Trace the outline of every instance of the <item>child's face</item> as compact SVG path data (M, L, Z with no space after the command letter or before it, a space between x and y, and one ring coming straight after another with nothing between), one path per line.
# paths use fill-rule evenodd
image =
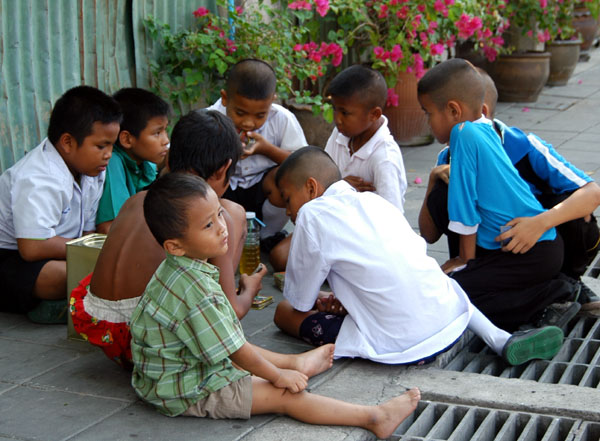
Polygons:
M445 144L449 141L451 130L457 122L453 116L451 110L446 106L442 109L438 108L428 95L419 95L418 99L423 109L428 117L428 122L435 137L440 143Z
M355 137L363 133L369 129L375 121L379 120L379 115L373 111L377 108L368 109L353 96L349 97L332 97L332 101L334 112L334 121L339 132L350 138Z
M148 161L156 164L160 164L164 161L168 151L169 139L167 132L168 120L167 116L156 116L148 120L146 127L142 130L137 138L131 135L129 137L130 142L129 147L125 146L131 157L139 164L143 161Z
M274 97L274 95L264 100L255 100L244 97L238 94L228 94L224 91L221 91L222 104L226 107L227 116L232 120L237 130L241 132L255 131L264 125L269 113Z
M298 187L284 176L279 182L278 187L286 208L286 215L290 217L291 221L295 223L299 209L306 203L312 199L310 194L306 185Z
M191 200L187 215L188 228L182 238L177 239L183 255L190 258L204 260L215 257L224 255L228 249L228 232L223 209L215 192L209 189L206 199L201 197L197 197Z
M112 155L112 150L120 129L119 122L114 122L106 124L97 121L93 123L91 133L85 137L81 144L77 144L76 140L69 135L65 139L65 135L61 136L61 141L64 152L64 159L71 172L75 176L81 174L91 176L98 176L101 172L105 170Z

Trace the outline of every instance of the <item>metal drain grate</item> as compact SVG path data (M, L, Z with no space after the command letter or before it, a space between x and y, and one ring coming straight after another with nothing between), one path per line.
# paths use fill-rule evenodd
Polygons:
M581 318L570 323L565 333L565 341L559 353L551 361L535 361L521 366L509 367L479 339L471 333L465 335L467 342L455 355L450 357L448 362L443 368L447 370L485 374L499 377L527 379L545 383L574 385L595 388L600 388L600 319L588 318Z
M556 441L597 441L600 437L600 424L574 419L527 413L514 412L476 407L421 401L415 412L398 427L390 439L395 441L440 440L465 441L469 440L486 441L531 441L535 440Z

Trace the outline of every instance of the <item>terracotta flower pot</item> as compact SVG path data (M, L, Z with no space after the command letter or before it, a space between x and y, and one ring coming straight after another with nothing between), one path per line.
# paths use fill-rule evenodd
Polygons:
M575 28L576 32L581 34L582 41L580 50L585 51L589 50L595 38L598 27L598 22L591 14L587 8L583 7L584 8L576 8L573 14L573 27Z
M550 62L550 72L548 80L546 84L550 86L562 86L566 85L576 66L579 58L580 50L581 40L558 40L546 44L546 50L551 53Z
M494 81L498 90L499 97L499 101L518 102L535 102L538 96L549 77L550 67L550 52L532 52L530 53L516 53L509 55L502 55L493 63L490 74Z
M415 75L411 73L401 72L398 76L398 81L395 87L395 91L399 98L397 107L386 107L384 113L389 121L389 128L392 134L400 146L416 146L429 144L433 142L433 137L430 130L427 117L420 105L417 98L417 85L418 81Z
M286 103L287 107L296 117L302 128L309 145L315 146L324 149L328 139L332 132L336 124L327 122L322 115L314 115L310 106L297 104L291 100Z

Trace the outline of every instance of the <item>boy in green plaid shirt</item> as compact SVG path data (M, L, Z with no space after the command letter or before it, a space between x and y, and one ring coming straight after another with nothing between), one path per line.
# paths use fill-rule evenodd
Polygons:
M332 367L334 345L327 345L302 354L281 354L268 351L246 342L240 323L218 282L218 269L206 261L227 251L227 229L217 194L200 178L190 174L170 173L156 181L148 192L144 202L144 214L150 230L167 253L167 259L158 267L131 319L131 346L134 364L132 384L139 396L170 417L180 415L217 418L248 418L253 414L282 413L306 422L316 424L357 426L373 431L378 438L388 438L405 418L413 412L420 398L420 391L415 388L378 406L364 406L344 402L306 392L307 379ZM240 289L258 292L261 281L248 286L241 280Z

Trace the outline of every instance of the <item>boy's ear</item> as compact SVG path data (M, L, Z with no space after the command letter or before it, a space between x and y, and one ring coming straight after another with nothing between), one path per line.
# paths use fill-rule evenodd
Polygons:
M232 159L230 158L227 162L213 173L207 180L207 182L211 181L222 182L225 178L227 174L227 171L230 167L232 163Z
M225 106L227 105L227 93L225 89L221 89L220 93L221 97L222 105Z
M455 100L451 100L447 102L446 107L451 114L452 118L456 120L460 120L462 116L462 112L463 113L461 104L457 101Z
M121 130L118 136L119 144L124 148L128 149L132 147L133 139L134 138L132 134L126 130Z
M179 239L168 239L163 243L163 247L169 254L177 256L183 256L185 253L185 249L183 248L181 243Z
M485 117L489 119L491 119L490 116L489 106L485 103L482 106L482 112Z
M383 113L382 108L378 106L377 106L372 109L371 109L370 113L373 120L373 121L377 121L382 115Z
M315 199L323 194L324 190L321 184L313 177L309 177L305 183L305 187L310 199L311 200Z
M66 153L70 153L75 151L78 146L77 142L73 136L69 133L65 132L59 138L58 143Z

